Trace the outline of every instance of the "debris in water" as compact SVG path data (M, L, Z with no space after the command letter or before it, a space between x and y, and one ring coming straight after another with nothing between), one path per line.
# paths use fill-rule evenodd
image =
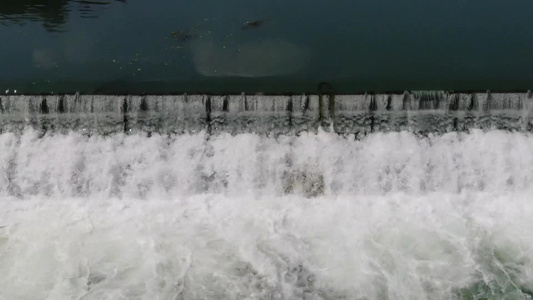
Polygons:
M262 27L267 20L257 20L253 21L245 22L241 28L244 30L254 29L258 29L258 28Z
M173 31L171 34L173 38L181 42L186 42L192 40L195 36L192 34L188 32L180 31Z

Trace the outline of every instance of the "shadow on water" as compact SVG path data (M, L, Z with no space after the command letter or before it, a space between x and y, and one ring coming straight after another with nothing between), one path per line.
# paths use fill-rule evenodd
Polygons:
M97 18L98 9L105 7L115 2L126 2L126 0L35 0L5 0L0 2L0 25L7 25L16 24L23 25L30 21L42 22L44 28L48 31L63 31L63 25L66 23L69 13L77 10L82 18Z

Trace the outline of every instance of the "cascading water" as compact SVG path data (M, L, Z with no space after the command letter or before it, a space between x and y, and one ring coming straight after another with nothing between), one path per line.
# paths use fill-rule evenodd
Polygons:
M457 93L423 91L399 94L333 95L306 95L288 96L238 95L220 96L198 95L160 96L59 95L39 96L0 96L0 129L4 132L18 132L27 127L32 127L44 132L66 132L73 130L91 134L107 134L121 132L142 132L166 134L194 133L205 130L211 133L228 132L234 134L248 132L271 135L292 134L304 131L317 132L319 127L345 135L355 134L358 138L372 132L409 131L421 134L466 131L471 128L486 129L499 129L515 131L531 131L533 127L533 93Z
M0 107L0 274L0 299L426 299L531 299L533 294L533 184L533 137L529 118L531 95L418 95L414 93L394 96L359 96L357 102L347 96L327 97L212 97L173 98L66 96L21 98L3 97Z

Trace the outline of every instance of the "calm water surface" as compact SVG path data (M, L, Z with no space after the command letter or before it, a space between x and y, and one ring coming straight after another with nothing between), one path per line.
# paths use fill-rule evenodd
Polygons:
M237 0L219 1L161 0L155 1L115 0L74 1L62 0L10 0L0 2L0 88L10 93L51 92L55 93L73 91L106 93L175 92L264 92L271 93L316 91L319 81L329 81L338 92L348 92L423 89L473 89L510 90L531 88L533 80L533 27L531 23L532 2L525 0L506 2L491 0L416 1L366 0L356 2L347 0L329 1L251 1Z

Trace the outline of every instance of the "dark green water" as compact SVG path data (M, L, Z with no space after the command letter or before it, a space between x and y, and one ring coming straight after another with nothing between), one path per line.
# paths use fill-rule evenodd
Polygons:
M2 93L8 89L10 93L61 93L79 91L85 93L238 93L242 92L287 93L316 92L319 81L328 81L338 93L401 90L525 90L533 87L533 2L529 0L502 1L498 0L418 0L373 0L301 1L272 0L266 1L238 0L216 1L165 0L151 1L129 0L123 1L5 0L0 3L0 86Z

